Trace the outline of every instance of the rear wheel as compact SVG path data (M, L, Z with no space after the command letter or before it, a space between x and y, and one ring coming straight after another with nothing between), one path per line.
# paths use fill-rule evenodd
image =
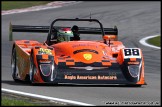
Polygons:
M11 69L12 73L12 77L16 83L18 80L18 72L16 64L17 63L16 58L16 49L14 48L12 52L12 56L11 63L12 71Z

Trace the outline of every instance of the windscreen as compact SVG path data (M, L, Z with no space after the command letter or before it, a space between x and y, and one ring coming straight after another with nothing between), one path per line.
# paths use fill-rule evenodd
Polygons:
M86 30L87 29L88 32L91 32L91 30L88 30L90 28L91 29L92 27L92 31L95 31L93 28L99 28L97 29L101 30L101 28L99 24L99 23L92 21L93 22L87 21L58 21L54 23L53 27L57 28L58 26L58 28L62 27L65 28L63 27L68 27L72 29L73 26L77 26L79 29L79 31L81 30L82 31L81 29L85 29ZM97 34L96 33L90 34L89 33L85 34L81 32L79 32L79 33L80 37L80 40L102 40L102 32L101 32Z

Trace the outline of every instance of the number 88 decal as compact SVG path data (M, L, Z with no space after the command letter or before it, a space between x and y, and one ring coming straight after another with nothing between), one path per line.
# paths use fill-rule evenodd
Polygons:
M124 50L124 58L128 58L132 57L133 58L137 58L141 57L140 53L140 49L136 48L127 48L125 49Z

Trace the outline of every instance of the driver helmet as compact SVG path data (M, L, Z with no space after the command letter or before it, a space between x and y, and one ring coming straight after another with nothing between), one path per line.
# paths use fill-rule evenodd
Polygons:
M70 28L62 28L58 30L58 33L57 42L70 41L70 37L74 36L73 35L73 33Z
M78 26L74 25L71 30L74 32L78 32L79 29Z

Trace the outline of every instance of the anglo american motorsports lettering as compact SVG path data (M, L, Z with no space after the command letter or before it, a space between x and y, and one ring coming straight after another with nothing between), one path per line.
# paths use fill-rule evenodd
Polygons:
M91 76L88 75L88 76L74 75L64 75L64 79L74 80L75 79L88 80L116 80L117 78L117 76L107 76L103 75Z

